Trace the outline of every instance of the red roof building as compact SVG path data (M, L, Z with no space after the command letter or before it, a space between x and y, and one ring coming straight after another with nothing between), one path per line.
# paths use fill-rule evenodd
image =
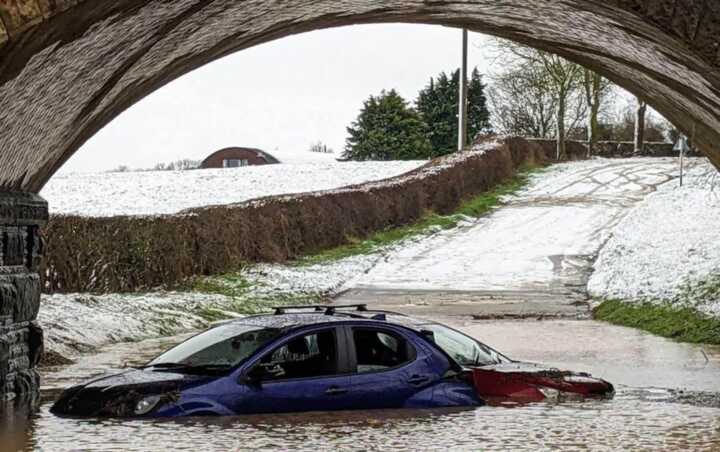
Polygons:
M201 163L200 168L206 169L213 168L235 168L249 166L272 164L280 163L275 157L261 150L252 148L230 147L218 151L210 155Z

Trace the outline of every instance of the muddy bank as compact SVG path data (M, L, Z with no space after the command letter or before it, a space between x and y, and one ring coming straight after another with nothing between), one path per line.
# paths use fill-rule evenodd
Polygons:
M68 292L121 292L145 290L161 286L171 286L190 276L216 274L233 270L248 262L281 262L301 255L344 244L352 238L362 238L373 232L414 222L428 211L447 213L456 208L463 199L490 189L510 177L522 167L547 163L550 159L540 146L518 138L477 143L472 150L438 159L416 170L394 178L329 191L264 198L239 204L187 210L180 214L149 217L86 218L73 216L53 216L44 231L47 246L42 271L44 290L49 293Z

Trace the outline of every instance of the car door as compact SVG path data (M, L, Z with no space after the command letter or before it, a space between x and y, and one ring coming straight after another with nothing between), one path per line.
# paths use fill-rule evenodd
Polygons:
M428 406L432 406L432 386L442 379L441 374L433 363L431 354L423 347L411 340L410 336L401 330L380 326L363 326L347 326L346 331L351 369L349 396L354 408L365 409L390 408L399 408L409 406L423 406L422 400L426 401Z
M350 408L348 401L349 378L347 361L343 357L347 356L346 345L342 329L334 327L326 327L302 332L292 336L250 364L242 379L245 387L235 411L239 413L275 413L346 409Z

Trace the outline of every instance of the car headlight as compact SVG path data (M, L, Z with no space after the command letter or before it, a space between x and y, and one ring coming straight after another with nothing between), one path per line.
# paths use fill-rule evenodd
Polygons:
M144 398L137 402L134 410L134 414L139 416L144 415L149 413L157 406L161 399L161 397L157 395L152 395Z

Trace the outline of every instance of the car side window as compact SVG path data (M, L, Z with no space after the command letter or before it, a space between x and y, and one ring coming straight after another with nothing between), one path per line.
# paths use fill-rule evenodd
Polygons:
M263 357L256 367L260 368L263 380L281 380L303 378L310 378L338 374L338 361L335 329L329 329L294 338L288 342Z
M395 333L383 330L368 328L353 328L353 335L357 365L357 372L362 373L382 371L402 365L413 360L416 355L414 348L401 336Z

